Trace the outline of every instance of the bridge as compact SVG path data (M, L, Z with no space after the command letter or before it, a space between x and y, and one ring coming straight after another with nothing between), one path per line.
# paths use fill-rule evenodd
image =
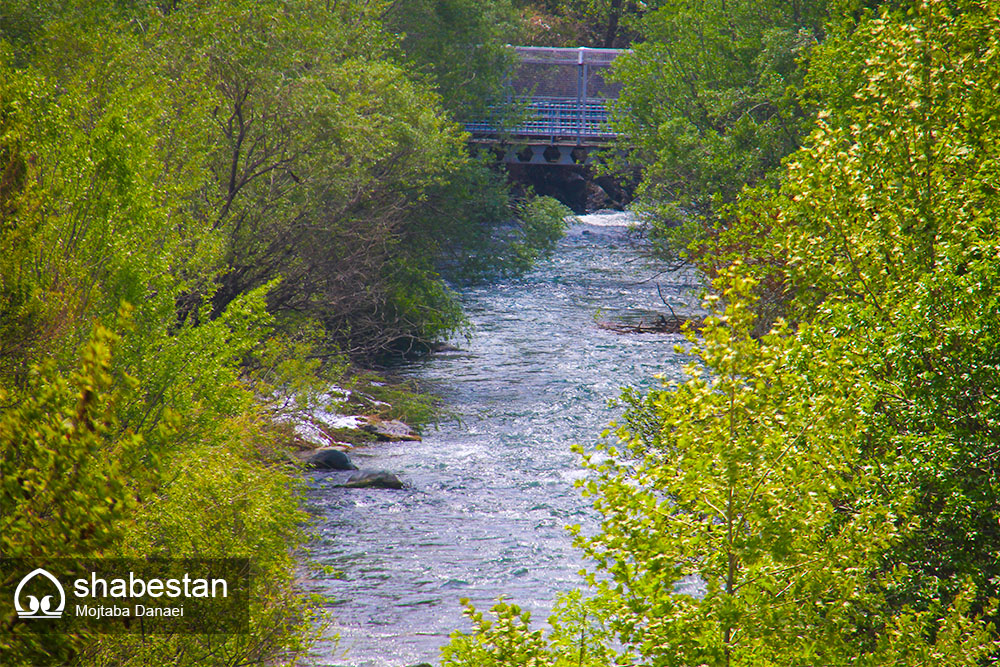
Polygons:
M609 127L610 103L618 97L621 86L605 79L612 62L623 51L614 49L533 47L514 46L519 61L508 79L510 108L522 112L514 113L513 127L497 127L498 121L478 120L464 124L474 143L504 147L504 160L509 163L570 165L589 162L592 152L608 145L616 136Z

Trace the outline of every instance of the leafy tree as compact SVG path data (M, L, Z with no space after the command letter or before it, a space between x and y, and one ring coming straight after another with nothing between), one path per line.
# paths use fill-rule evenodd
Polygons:
M138 35L128 24L99 20L85 8L42 27L31 67L13 68L6 48L0 66L0 152L3 156L0 238L0 334L4 355L0 373L0 429L2 556L147 556L155 550L166 557L218 557L240 553L252 557L258 567L250 634L196 650L193 638L147 642L137 658L134 647L84 636L42 641L22 632L5 609L0 640L8 663L144 664L187 653L197 665L269 661L282 650L299 651L302 628L275 619L303 618L302 596L292 587L290 548L294 548L299 518L289 477L272 467L283 451L259 424L241 432L270 444L254 450L228 442L240 417L253 413L255 397L240 383L241 361L255 350L269 326L264 298L267 287L241 295L216 320L178 323L176 305L183 295L203 285L219 258L217 236L189 203L208 179L181 156L197 161L202 133L187 130L182 95L156 76ZM259 483L249 497L213 519L216 504L196 501L239 481L234 470ZM187 544L167 529L164 508L187 499ZM194 477L184 465L199 447L211 452L197 459L213 464L197 491L177 481ZM249 519L262 511L270 520Z
M853 95L836 94L805 149L790 158L788 182L782 192L778 247L790 257L789 278L795 289L798 317L829 319L855 347L878 396L866 437L871 458L885 466L893 487L916 489L911 515L920 524L886 555L887 564L904 564L912 571L907 583L893 588L894 603L924 606L953 596L967 578L978 584L975 608L988 609L996 591L998 530L994 417L989 397L996 393L994 323L997 280L993 177L997 128L997 53L991 37L998 6L990 1L958 4L916 3L905 12L886 12L863 23L850 39L831 46L818 60L826 77L837 59L860 53L860 84ZM830 86L840 87L845 80L838 75Z
M645 396L625 395L628 408L617 446L605 444L586 461L594 476L586 485L604 519L598 533L578 540L599 568L589 579L597 594L587 607L620 646L622 664L992 664L1000 653L997 631L997 455L995 443L997 250L994 215L997 50L991 37L998 20L996 2L922 2L870 16L853 16L856 27L814 51L809 86L827 105L806 142L787 160L780 191L748 191L705 256L716 268L717 292L726 303L705 324L686 383ZM783 311L795 321L762 334L752 312L757 279L780 281L791 290ZM568 664L572 658L549 649L572 635L563 622L532 655L542 664ZM697 595L683 595L676 587L679 582L703 587ZM750 260L730 268L736 248L746 249ZM571 655L582 664L601 649ZM464 659L464 638L452 645Z
M858 445L872 396L849 346L820 330L801 325L793 337L779 320L776 330L757 339L751 336L755 319L748 300L754 286L729 271L717 283L726 310L716 310L691 351L704 366L688 366L688 382L641 398L626 395L633 407L618 435L626 449L604 448L608 459L587 465L598 474L587 486L604 518L600 534L579 540L585 551L610 577L590 577L603 604L611 604L612 626L627 649L657 664L796 664L836 663L860 656L863 664L884 664L932 649L970 666L989 652L987 627L967 621L971 587L950 611L941 606L878 620L877 642L854 632L859 620L874 622L867 610L880 605L882 590L870 586L869 573L906 529L893 518L905 513L911 501L905 486L893 486L892 496L879 493L881 482ZM890 587L907 576L908 568L884 569L879 584ZM677 593L677 585L701 583L703 591L693 597Z
M395 40L379 31L375 8L350 5L329 6L304 0L290 4L187 2L168 15L149 36L161 70L173 72L181 62L187 78L210 99L209 162L214 180L193 203L212 219L213 227L226 238L223 262L215 283L185 296L185 316L193 316L201 300L210 292L214 317L223 312L231 300L280 276L282 281L270 292L269 307L283 329L296 330L305 322L319 323L325 331L327 352L341 350L358 359L416 348L462 324L460 309L438 273L443 254L477 254L471 241L488 244L496 226L516 217L505 182L467 174L481 171L466 154L463 135L445 111L468 104L463 95L488 95L486 89L469 88L443 70L429 79L393 61ZM476 202L491 198L505 203L463 219ZM484 71L469 75L486 86L493 66L475 65ZM472 177L490 193L473 192L465 185ZM427 86L433 79L449 97L444 99ZM492 256L501 258L517 249L504 247ZM428 207L441 213L442 219L428 213Z
M470 162L466 169L441 187L430 191L423 205L423 213L414 220L414 233L407 239L429 257L437 258L436 265L442 276L452 284L467 284L496 278L517 276L530 268L538 258L551 252L565 228L565 220L572 212L556 200L546 197L534 197L528 200L512 201L506 189L505 176L485 162Z
M451 667L469 666L498 667L515 664L536 667L550 663L551 656L541 632L530 628L530 613L521 611L519 607L500 602L492 608L496 622L486 620L483 614L463 600L466 607L466 613L476 628L476 635L468 636L458 633L454 635L452 643L443 649L444 666Z
M635 28L647 10L647 6L639 2L620 0L576 0L564 3L564 7L582 23L586 32L586 42L580 45L601 48L630 48L634 42L640 41L643 35Z
M636 23L649 7L646 3L621 0L521 0L515 3L520 9L524 45L564 47L627 48L640 37L636 29Z
M575 13L568 10L557 0L546 0L539 2L531 0L521 0L516 3L521 23L522 44L533 46L572 47L586 44L584 29Z
M493 106L504 104L504 80L515 61L514 53L505 45L518 42L519 30L510 0L489 0L485 2L472 2L468 0L397 0L388 6L384 18L387 29L401 34L400 48L413 65L428 76L441 96L444 105L454 119L463 120L480 118Z
M328 372L344 371L343 351L361 356L441 335L462 322L458 304L438 273L451 233L457 245L497 255L500 270L523 270L560 232L562 210L541 199L513 212L506 197L498 208L523 220L504 235L497 233L499 218L440 222L423 210L426 201L459 215L473 198L456 175L469 166L460 130L446 115L440 96L393 59L395 39L383 32L377 8L359 3L276 2L231 3L196 0L181 3L85 2L11 4L18 16L40 21L4 22L0 53L0 278L0 516L4 522L0 556L30 555L211 557L244 555L253 561L250 633L223 639L185 636L145 639L78 636L46 644L24 634L1 613L3 658L11 664L34 664L46 659L86 665L259 664L297 660L311 627L309 611L292 578L302 518L281 428L273 423L292 391L316 394Z
M0 429L0 527L0 555L6 558L35 558L109 554L122 537L126 518L136 509L138 492L159 481L156 472L139 466L144 453L142 437L120 429L115 416L115 403L127 400L129 387L112 390L113 378L109 354L116 337L104 327L96 328L92 342L83 350L81 368L69 377L59 377L52 363L33 369L24 395L0 386L0 403L4 408ZM0 646L12 665L67 660L83 642L77 637L57 636L54 640L25 630L16 620L12 601L4 600L0 609Z
M732 202L744 185L771 181L783 157L798 147L812 117L799 98L812 47L823 38L827 2L735 2L664 2L643 16L639 24L643 40L615 62L617 76L624 85L615 126L627 138L628 159L619 168L640 165L643 175L638 194L641 211L652 223L654 235L674 235L675 248L684 248L688 240L711 234L721 203ZM680 225L688 227L679 233L670 230Z

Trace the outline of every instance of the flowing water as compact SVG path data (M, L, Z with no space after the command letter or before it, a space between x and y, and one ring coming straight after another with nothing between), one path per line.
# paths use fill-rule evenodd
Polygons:
M438 354L404 368L402 373L439 397L453 418L425 430L423 442L376 444L351 454L359 467L395 471L409 486L403 491L334 488L343 478L336 473L310 473L310 506L316 518L313 560L338 572L334 575L312 574L307 586L325 597L332 622L326 634L340 639L321 642L311 664L391 667L438 661L439 649L454 630L469 631L459 600L468 597L483 611L501 594L528 611L541 624L558 593L582 585L577 571L584 565L564 527L569 524L597 525L594 513L572 483L583 476L570 444L592 445L618 411L607 404L627 385L647 388L656 384L655 375L678 377L683 360L672 348L682 337L663 334L622 335L596 326L599 319L651 320L667 300L678 313L691 311L696 286L690 273L664 273L640 240L628 231L629 218L621 212L583 216L572 225L553 256L522 279L465 290L461 299L473 326L471 338L452 341L461 350Z

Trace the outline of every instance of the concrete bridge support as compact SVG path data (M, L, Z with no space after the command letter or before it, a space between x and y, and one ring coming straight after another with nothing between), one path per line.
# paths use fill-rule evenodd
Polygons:
M506 148L503 158L504 162L510 164L557 165L567 166L592 164L596 148L577 145L550 145L536 143L521 147L510 146Z
M556 145L552 144L504 145L497 143L471 142L470 149L475 153L489 152L498 168L504 170L511 181L531 190L537 194L554 197L578 213L602 209L621 209L632 200L633 187L613 177L596 175L594 164L602 148L595 146L588 147L568 144Z

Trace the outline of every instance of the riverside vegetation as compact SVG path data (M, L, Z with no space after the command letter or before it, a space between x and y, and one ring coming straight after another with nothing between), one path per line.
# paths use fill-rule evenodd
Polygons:
M240 0L34 2L3 0L0 14L0 557L246 557L253 565L249 634L226 636L37 635L24 632L7 600L0 605L0 650L5 665L234 665L295 663L316 628L309 601L296 587L294 573L305 520L288 448L292 429L280 417L324 396L331 382L348 388L363 363L416 350L463 325L462 314L447 282L522 272L561 235L565 209L549 199L513 198L503 177L469 157L456 117L471 110L470 91L485 105L503 73L503 21L485 20L490 6L503 15L506 3L477 3L477 11L425 14L404 3ZM423 34L449 33L449 48L433 50L418 39L400 39L418 21Z
M586 590L565 594L546 631L534 628L514 604L501 602L493 619L470 607L474 633L457 636L444 652L446 665L975 665L996 663L1000 555L997 321L1000 253L996 224L1000 135L1000 2L839 0L750 1L335 3L312 1L33 2L4 0L0 13L0 556L247 556L254 562L250 633L228 637L34 636L21 633L4 608L0 644L6 662L102 665L294 663L306 649L314 619L292 576L303 518L278 416L346 378L352 362L418 348L463 322L446 282L521 271L559 235L561 210L548 200L514 201L498 175L466 156L455 120L496 98L513 26L531 43L634 47L617 68L625 88L618 120L629 150L609 168L642 173L638 208L663 252L695 263L712 283L709 319L690 345L689 379L643 395L624 395L625 416L582 461L591 474L583 486L603 518L599 531L575 538L590 561ZM675 595L680 580L701 582L701 596Z
M664 252L694 263L710 281L707 321L697 336L689 332L687 378L642 395L626 392L623 416L592 452L579 449L589 476L581 485L602 519L598 530L575 536L589 563L581 590L566 594L543 631L511 601L500 602L490 615L469 607L474 632L455 635L444 656L444 665L659 665L991 665L1000 660L998 593L1000 589L1000 374L998 336L1000 293L1000 170L1000 3L993 0L726 2L664 0L625 16L642 40L616 67L624 88L617 123L629 136L630 153L619 167L642 169L639 211ZM681 581L701 583L701 595L677 594Z

